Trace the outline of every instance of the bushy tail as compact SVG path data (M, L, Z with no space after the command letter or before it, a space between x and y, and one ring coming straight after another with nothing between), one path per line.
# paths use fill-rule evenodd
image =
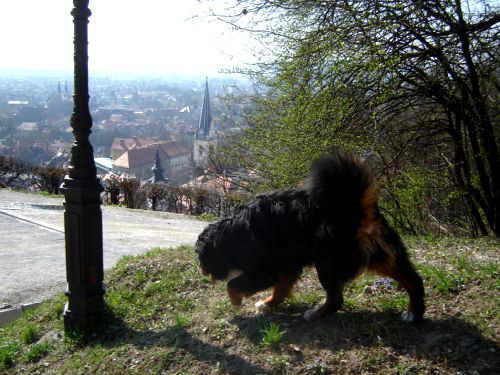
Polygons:
M364 161L351 153L337 150L326 156L320 158L313 163L310 172L310 177L308 190L312 204L326 220L331 222L341 231L348 235L354 235L365 251L372 253L375 248L375 243L379 242L382 222L377 210L378 192L376 180L373 174Z

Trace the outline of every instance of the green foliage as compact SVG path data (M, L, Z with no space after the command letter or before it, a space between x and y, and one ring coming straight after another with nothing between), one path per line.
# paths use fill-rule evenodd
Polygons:
M81 347L88 341L88 335L84 334L86 333L80 330L76 329L74 330L70 330L66 332L65 333L64 338L64 342L65 346L71 349L73 349Z
M8 341L0 344L0 370L6 370L13 366L20 353L20 347L18 343L14 341Z
M383 187L382 191L381 204L391 225L400 231L410 234L427 235L446 235L457 232L466 225L457 208L460 202L447 176L442 174L440 170L431 170L423 164L419 165L401 165L398 171L385 174L382 183Z
M374 157L378 174L396 179L395 202L387 201L387 207L396 223L414 233L433 231L446 234L457 225L466 226L472 235L498 231L498 199L493 192L500 190L497 174L500 169L498 137L498 61L499 49L494 28L495 8L487 1L480 10L447 1L429 2L402 1L398 2L351 1L333 2L243 0L234 2L228 11L232 23L249 21L244 15L251 12L253 22L244 29L258 29L257 37L265 47L261 54L263 61L248 72L258 90L245 98L237 98L239 103L250 103L252 109L242 118L241 132L228 140L228 147L219 148L219 157L229 165L238 165L256 172L260 178L254 191L301 186L312 160L337 145ZM442 183L455 186L445 191ZM453 204L442 204L449 197ZM417 224L411 223L415 215Z
M278 324L271 322L268 323L265 323L261 331L263 335L262 340L262 345L266 347L271 348L276 346L280 343L283 336L286 330L282 330Z
M217 220L218 216L213 213L205 212L197 216L197 218L201 221L211 222Z
M178 328L185 328L189 326L190 322L190 320L188 316L181 313L180 313L175 316L175 326Z
M32 324L28 324L23 330L21 335L22 341L25 344L31 344L35 342L39 339L40 335L40 332L39 328Z
M175 249L156 248L143 255L134 257L127 257L126 261L119 262L112 273L108 277L118 278L129 287L125 289L115 289L115 282L107 283L108 288L105 297L108 308L114 315L122 319L130 319L139 327L143 327L144 317L156 317L160 323L165 310L172 310L178 312L172 319L178 327L186 327L189 323L188 313L196 306L191 296L184 294L185 290L199 274L196 264L181 261L194 254L192 246L181 246Z
M424 277L429 278L432 284L431 285L436 291L442 294L456 293L459 280L457 274L451 271L448 271L441 267L437 266L421 266L420 269Z
M378 303L380 304L382 311L393 311L400 312L405 310L408 304L408 299L406 295L387 296L383 295L378 298Z
M25 356L27 362L37 362L51 351L52 348L50 344L46 343L39 343L41 344L36 344L30 347L28 351Z
M312 291L306 292L302 291L298 291L286 299L287 303L292 304L290 305L299 304L303 304L312 306L318 303L322 300L323 296L322 294L318 293L318 291Z

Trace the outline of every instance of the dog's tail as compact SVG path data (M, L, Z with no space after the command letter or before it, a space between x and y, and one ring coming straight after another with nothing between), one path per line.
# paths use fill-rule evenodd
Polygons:
M393 258L394 252L381 238L381 232L384 220L378 212L378 189L375 177L364 161L352 153L337 150L315 161L311 167L308 191L313 206L320 211L322 217L336 226L339 231L343 231L347 235L354 235L358 241L362 250L369 256L376 251L377 246Z

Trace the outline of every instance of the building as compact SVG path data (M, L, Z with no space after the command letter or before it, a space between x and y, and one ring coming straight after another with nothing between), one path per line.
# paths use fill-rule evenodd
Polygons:
M157 154L164 170L163 175L174 185L179 185L185 182L189 179L191 170L190 165L191 152L175 141L160 142L142 147L134 147L129 149L119 157L113 161L113 173L119 174L126 173L134 176L142 180L149 180L152 176L152 168L154 167Z
M193 160L196 167L204 168L208 166L210 154L214 151L217 145L217 142L212 121L208 83L208 78L206 82L203 102L200 117L199 123L193 144Z
M156 138L140 137L135 136L130 138L115 138L111 146L110 153L110 157L115 160L117 159L126 152L131 149L136 148L140 148L148 146L159 143L163 143L167 141L160 141Z

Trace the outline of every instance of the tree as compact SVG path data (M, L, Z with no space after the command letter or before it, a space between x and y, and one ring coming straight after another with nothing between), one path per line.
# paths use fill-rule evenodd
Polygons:
M284 187L297 185L304 177L311 159L337 145L352 148L382 160L382 173L401 158L428 168L438 165L449 177L463 202L474 233L485 235L490 232L500 236L500 180L498 104L500 44L498 40L500 15L497 7L487 1L433 0L339 0L323 1L301 0L238 0L220 17L236 27L253 31L260 38L266 39L273 49L272 58L257 65L255 70L248 72L262 90L251 98L254 111L248 114L243 132L233 139L233 154L243 165L255 167L266 182L265 187ZM237 151L244 149L244 157Z
M31 186L36 188L43 192L47 192L50 194L59 194L59 190L62 183L67 172L64 168L38 167L31 167Z
M109 204L116 205L120 204L120 177L115 174L107 174L103 179L104 197L104 201Z
M119 184L119 188L123 195L123 204L128 208L140 208L143 204L143 198L141 190L141 185L140 180L133 176L124 175L120 177Z
M157 210L158 206L165 202L169 193L167 185L160 183L152 183L145 186L146 193L146 197L151 200L151 207L153 211Z
M23 162L19 160L5 156L0 155L0 188L13 187L17 185L22 183L21 178L23 174L27 173L29 167Z

